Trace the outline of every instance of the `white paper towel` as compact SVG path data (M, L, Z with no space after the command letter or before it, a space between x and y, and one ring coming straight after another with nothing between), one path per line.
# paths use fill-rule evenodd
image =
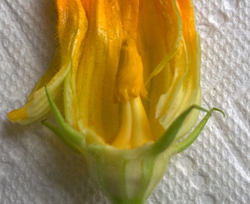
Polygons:
M196 203L207 204L250 203L250 108L250 63L249 59L250 51L250 0L194 0L196 12L197 26L201 36L202 57L201 78L201 84L203 95L203 107L211 108L215 106L222 109L227 114L224 120L220 114L213 115L197 141L187 150L171 159L168 169L163 179L149 200L147 204L187 204ZM55 25L57 16L53 0L0 0L0 7L0 133L0 203L7 204L90 204L109 203L108 199L101 194L89 181L83 159L69 150L48 130L38 122L28 126L13 125L6 119L6 113L24 104L27 96L39 78L48 67L56 47L55 42L56 34Z

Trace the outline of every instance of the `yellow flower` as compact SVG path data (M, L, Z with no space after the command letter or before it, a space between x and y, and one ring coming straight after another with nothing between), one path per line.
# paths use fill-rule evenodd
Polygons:
M188 0L147 0L57 0L59 45L50 68L41 78L28 98L28 102L21 108L8 113L9 120L22 124L26 124L42 118L50 109L54 114L58 127L53 126L45 121L42 123L54 132L73 150L86 156L90 177L97 182L114 203L143 203L150 195L164 173L170 156L187 148L198 136L213 111L219 109L211 109L191 134L184 138L194 125L198 116L198 111L192 111L193 108L207 111L198 106L201 100L200 85L200 54L199 37L195 28L195 22L192 2ZM59 111L54 102L63 96L63 109L64 119Z

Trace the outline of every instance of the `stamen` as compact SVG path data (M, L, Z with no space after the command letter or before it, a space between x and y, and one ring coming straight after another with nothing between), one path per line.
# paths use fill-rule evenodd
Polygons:
M140 94L143 98L144 97L148 94L144 86L143 75L143 67L142 63L141 58L137 50L137 48L133 40L128 38L127 38L123 40L121 49L119 62L118 69L116 76L114 95L115 101L117 102L128 101L139 96Z
M138 98L133 99L130 101L132 108L133 118L131 142L132 147L135 148L140 146L150 141L153 141L153 137L151 131L150 125L143 105L140 97L136 97Z
M129 149L133 146L131 146L131 141L132 123L132 113L131 106L130 102L126 101L122 103L122 117L120 129L116 138L112 145L120 149Z
M126 149L135 148L148 142L153 140L150 127L147 116L142 103L141 98L146 96L147 92L144 85L143 78L143 67L140 55L139 55L135 44L132 39L125 39L122 44L118 69L116 76L114 95L115 101L121 103L122 113L122 117L121 122L120 129L117 136L112 145L120 149Z

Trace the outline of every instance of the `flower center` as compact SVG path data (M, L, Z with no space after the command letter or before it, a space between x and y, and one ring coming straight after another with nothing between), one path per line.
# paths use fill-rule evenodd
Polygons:
M120 149L126 149L135 148L152 140L151 130L145 110L141 100L142 97L146 97L147 93L144 85L143 76L143 67L141 59L136 46L132 39L125 39L122 44L119 61L118 70L116 76L114 95L115 101L121 104L121 109L122 115L121 119L120 128L117 136L112 145Z

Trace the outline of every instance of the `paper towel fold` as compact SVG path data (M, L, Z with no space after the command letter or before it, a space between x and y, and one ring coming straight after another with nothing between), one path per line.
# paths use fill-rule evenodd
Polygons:
M198 30L201 36L202 59L201 76L201 84L203 95L203 106L210 108L214 106L221 108L226 112L226 118L222 120L220 114L214 114L198 139L189 149L171 159L169 167L163 179L149 200L148 204L185 203L223 204L230 203L250 203L249 191L250 187L250 86L250 63L248 59L250 51L250 2L246 0L194 0ZM84 159L68 150L51 132L47 130L38 122L28 126L14 125L7 121L6 114L7 112L24 104L26 97L40 77L48 67L55 50L55 38L56 11L53 0L2 0L0 4L0 129L0 203L35 204L52 203L50 204L109 203L105 196L89 182L85 167Z

